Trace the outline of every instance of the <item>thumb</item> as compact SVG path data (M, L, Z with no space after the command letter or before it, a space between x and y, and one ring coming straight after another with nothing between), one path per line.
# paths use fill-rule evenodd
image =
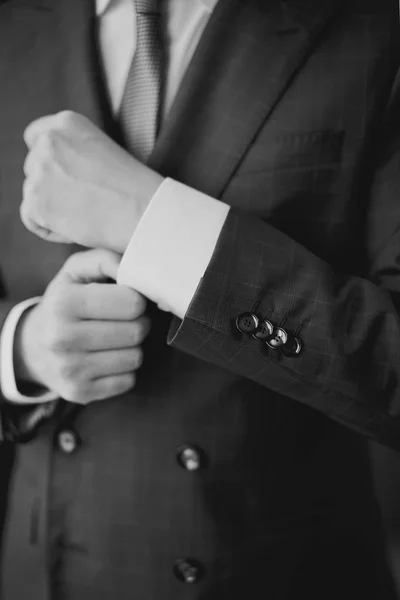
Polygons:
M83 251L70 256L59 273L56 278L60 283L60 279L70 283L85 284L95 282L103 282L109 279L116 280L121 257L120 255L108 250L99 249Z

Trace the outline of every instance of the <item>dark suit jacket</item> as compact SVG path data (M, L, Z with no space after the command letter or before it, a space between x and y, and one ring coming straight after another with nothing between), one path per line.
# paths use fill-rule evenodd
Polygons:
M383 561L378 512L371 487L367 450L368 437L400 449L400 322L398 312L400 285L400 102L396 77L400 56L400 37L397 0L221 0L201 41L149 162L155 169L222 200L232 206L213 257L183 322L172 321L152 308L153 331L145 347L146 360L135 392L73 411L62 409L30 442L17 446L3 544L2 600L179 600L236 600L244 597L276 600L391 599L393 595ZM72 248L44 243L22 228L19 217L24 157L23 129L32 119L67 108L84 114L120 140L109 109L96 53L93 7L89 0L11 0L0 8L0 248L3 283L2 320L14 303L43 291ZM234 329L236 315L251 310L298 334L305 345L301 356L292 360ZM59 445L57 433L68 428L79 437L79 446L68 455ZM200 469L189 471L181 461L184 444L198 451ZM182 583L184 565L197 567L195 584Z

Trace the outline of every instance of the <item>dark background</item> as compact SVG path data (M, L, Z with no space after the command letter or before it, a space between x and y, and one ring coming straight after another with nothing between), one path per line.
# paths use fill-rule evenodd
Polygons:
M377 444L371 444L371 455L377 494L381 507L384 526L387 538L387 545L388 559L395 577L400 599L400 453L396 452Z

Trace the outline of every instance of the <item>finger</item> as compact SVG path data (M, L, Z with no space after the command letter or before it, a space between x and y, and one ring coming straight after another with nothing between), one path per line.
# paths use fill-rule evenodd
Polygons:
M41 238L53 243L64 244L74 244L75 242L62 236L47 229L42 228L38 228L39 230L40 231L35 233L41 237Z
M108 250L96 249L76 253L69 258L64 265L60 273L63 277L68 278L69 282L81 284L107 280L110 279L116 280L121 257L117 254Z
M54 114L41 117L35 120L28 125L25 129L23 136L25 142L28 148L30 149L34 146L38 139L42 134L46 133L51 130L55 127L58 121L57 114Z
M93 400L104 400L127 392L133 388L136 382L136 377L134 372L100 378L92 382L90 395Z
M34 151L30 150L27 155L24 162L23 167L23 171L26 177L30 176L31 174L35 173L35 172L37 168L37 158Z
M28 215L26 211L24 211L22 205L20 213L21 220L24 225L29 231L42 238L45 239L48 234L48 230L43 227L39 225Z
M73 327L76 327L70 331L74 344L74 348L84 351L101 351L131 348L140 345L147 336L150 330L150 320L146 317L141 317L131 321L120 322L116 321L83 321Z
M21 213L21 219L26 228L33 233L44 240L54 243L70 244L74 243L74 242L58 234L52 232L48 229L39 225L32 220L28 216Z
M20 216L23 223L29 230L36 234L36 229L46 229L46 225L43 221L39 221L36 217L34 218L32 214L32 197L35 198L34 187L35 187L31 179L27 178L24 180L22 192L23 198L20 208Z
M139 293L125 286L121 286L116 284L106 284L92 283L92 284L81 286L77 289L76 306L76 317L83 320L133 321L142 315L146 306L146 301Z
M130 373L139 369L143 361L143 352L141 347L105 351L93 352L86 355L85 376L93 380L108 376L118 375L126 373Z

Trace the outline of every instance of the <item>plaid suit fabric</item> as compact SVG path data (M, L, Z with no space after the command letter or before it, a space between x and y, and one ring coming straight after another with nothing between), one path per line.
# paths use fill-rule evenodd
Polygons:
M400 389L400 324L397 299L400 287L397 201L400 185L396 143L399 128L400 100L396 91L386 106L381 107L381 128L372 148L368 146L357 127L366 129L376 117L374 110L380 98L374 98L373 86L378 85L359 59L368 57L368 49L361 45L352 54L346 51L344 37L341 47L335 49L337 66L360 71L360 81L342 83L339 67L336 80L328 66L332 51L328 42L326 55L314 55L278 106L272 118L258 136L222 197L233 209L229 215L211 264L203 279L185 321L172 342L175 347L238 372L276 391L310 406L379 442L400 450L398 422ZM251 310L255 305L259 315L296 333L303 339L305 350L297 360L288 360L276 353L267 351L255 340L247 341L239 337L232 344L232 326L238 314ZM328 120L315 86L314 72L319 72L319 85L329 93L334 107ZM361 109L361 122L354 121L354 132L349 127L354 114L344 115L345 107L352 104L361 108L365 91L371 104ZM391 77L400 49L395 45L391 59L386 62L386 74ZM235 120L228 115L227 129L235 130ZM254 222L249 213L258 215L263 221ZM373 18L366 9L366 21ZM240 259L232 261L239 249ZM296 132L297 121L303 131ZM225 281L227 290L220 294Z
M2 550L2 600L100 600L138 598L142 600L236 600L244 596L291 600L304 596L311 600L395 598L384 562L378 513L371 487L366 440L351 428L395 445L393 409L385 382L393 379L396 356L392 300L363 278L368 264L370 276L394 291L393 268L385 272L390 245L384 242L396 228L397 196L390 193L398 185L388 145L378 160L377 131L385 121L392 134L396 103L387 107L400 53L396 2L343 2L286 2L287 11L268 11L264 2L223 1L218 6L150 158L150 164L164 173L221 198L233 207L212 260L185 319L170 326L170 318L151 307L152 331L145 345L145 361L135 392L51 420L30 443L17 448ZM90 18L87 2L64 0L53 14L50 0L40 0L41 11L6 5L0 17L0 57L15 51L15 71L1 62L0 85L5 97L24 99L0 110L0 154L2 158L0 186L0 252L8 302L40 293L70 249L55 246L50 262L48 245L23 232L18 215L24 150L21 138L26 122L43 113L59 111L67 105L94 120L118 140L118 128L108 120L98 79L93 81L87 46ZM299 328L305 350L297 362L266 353L256 340L240 336L231 325L238 313L251 309L257 300L263 313L289 329ZM194 585L182 584L173 572L179 558L194 558L204 566L204 577ZM197 473L183 469L178 460L182 445L197 446L204 454L204 463ZM70 427L79 435L79 448L68 456L57 445L57 432ZM370 379L354 378L361 364L368 365ZM377 344L370 344L370 325L379 323ZM58 55L48 51L57 39ZM25 63L33 37L37 42ZM373 383L378 398L370 400ZM368 382L368 396L360 395Z

